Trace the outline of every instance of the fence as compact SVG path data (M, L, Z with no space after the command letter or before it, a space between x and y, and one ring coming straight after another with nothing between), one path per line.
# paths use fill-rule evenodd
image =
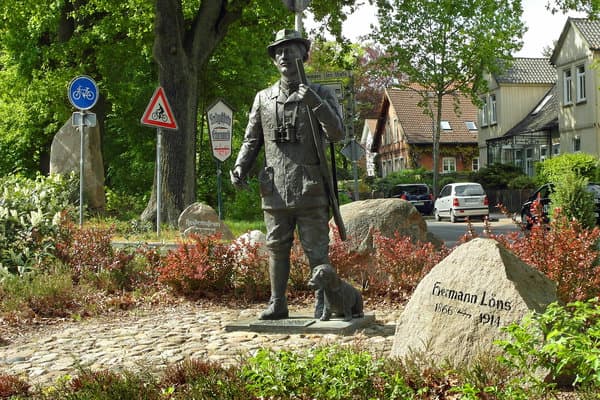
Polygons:
M522 204L528 200L535 190L533 189L506 189L502 190L486 190L490 206L490 211L499 211L494 207L498 204L503 204L511 213L520 212Z

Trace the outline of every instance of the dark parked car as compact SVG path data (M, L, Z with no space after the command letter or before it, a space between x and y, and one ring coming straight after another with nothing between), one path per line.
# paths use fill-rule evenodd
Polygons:
M390 194L392 198L399 198L410 202L421 214L430 215L433 208L433 198L430 187L425 184L399 184L393 187Z
M549 220L550 204L551 206L550 196L554 190L554 184L548 183L543 185L535 191L521 207L521 220L523 225L528 229L530 229L536 216L536 210L534 206L535 201L539 202L542 213L541 217L544 222L548 222ZM596 210L596 224L600 225L600 184L596 183L588 183L586 189L594 195Z

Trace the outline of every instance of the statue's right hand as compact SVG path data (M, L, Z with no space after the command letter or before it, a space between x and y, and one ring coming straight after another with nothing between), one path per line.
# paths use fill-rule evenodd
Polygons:
M237 166L232 170L230 172L230 178L233 185L238 189L245 189L247 188L247 184L241 176L242 174L241 167Z

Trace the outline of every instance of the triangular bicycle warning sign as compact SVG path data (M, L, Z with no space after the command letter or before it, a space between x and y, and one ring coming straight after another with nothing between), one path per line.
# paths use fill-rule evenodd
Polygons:
M163 88L159 86L155 91L141 119L141 123L145 125L170 129L177 129L177 124L173 115L172 111L165 94Z

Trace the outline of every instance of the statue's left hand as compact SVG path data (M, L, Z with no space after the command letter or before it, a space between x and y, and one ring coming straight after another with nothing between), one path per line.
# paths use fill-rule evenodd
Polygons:
M308 85L300 84L298 91L299 98L307 105L311 108L315 108L319 106L322 102L321 97L312 89Z

